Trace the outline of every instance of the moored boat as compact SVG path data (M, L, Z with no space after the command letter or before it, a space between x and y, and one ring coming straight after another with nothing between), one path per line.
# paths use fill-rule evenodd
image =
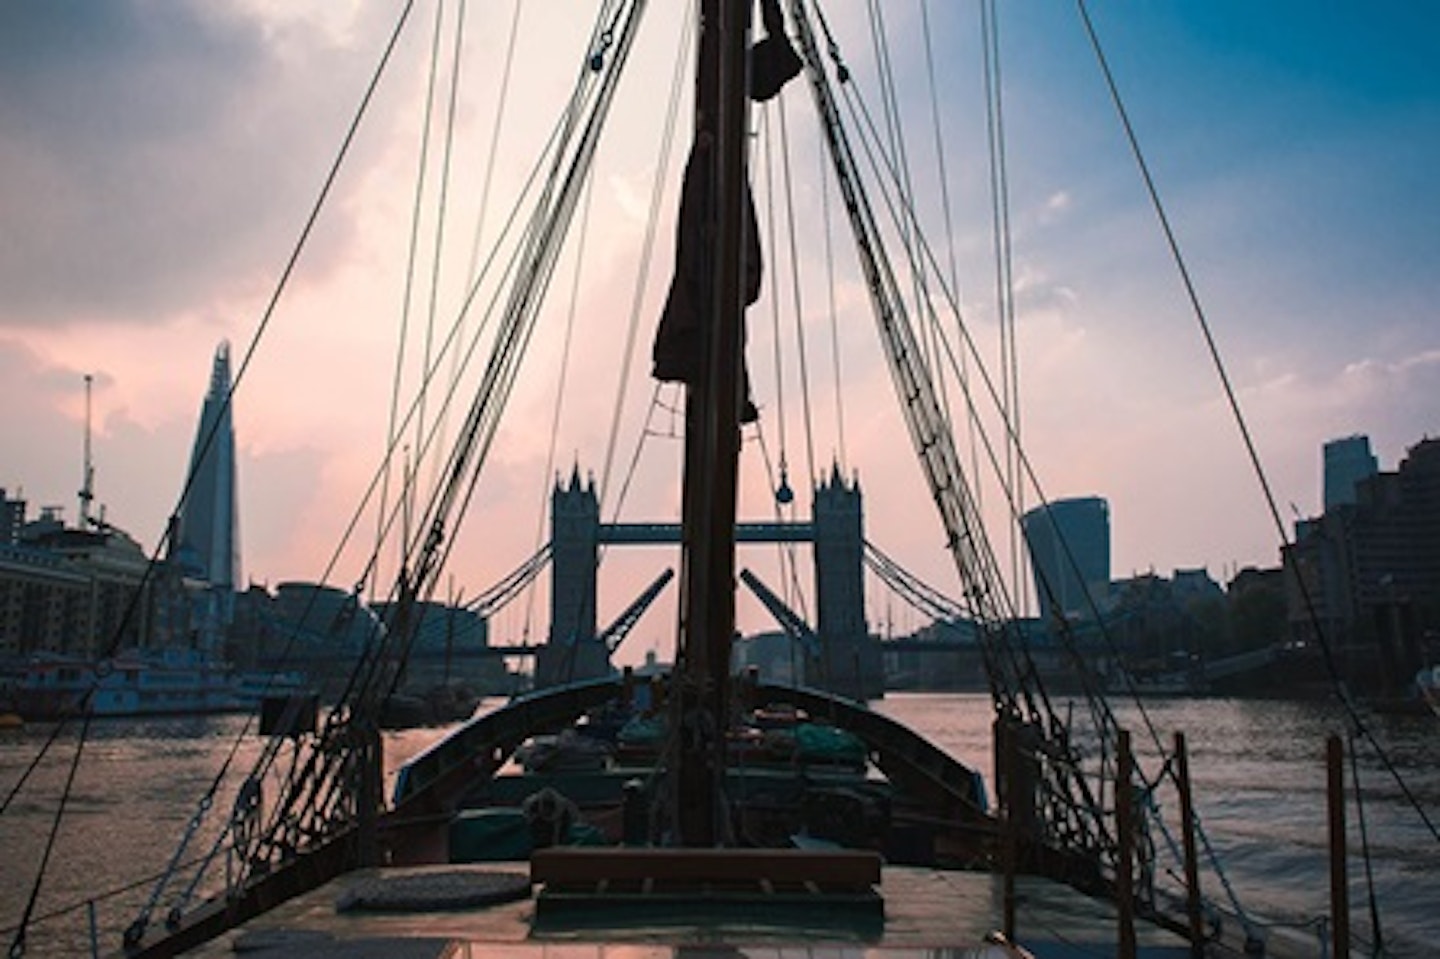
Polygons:
M86 714L97 717L192 715L256 711L266 695L283 695L304 689L304 679L296 674L280 674L236 672L227 665L197 650L169 648L158 650L129 649L100 662L52 654L37 654L27 661L13 693L17 712L29 721L56 720Z

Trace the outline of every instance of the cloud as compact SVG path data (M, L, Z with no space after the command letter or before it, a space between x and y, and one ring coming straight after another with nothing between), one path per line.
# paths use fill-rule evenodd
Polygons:
M1293 445L1292 435L1300 437L1308 467L1318 477L1319 447L1326 440L1354 433L1368 434L1374 441L1383 469L1394 469L1407 448L1426 436L1440 434L1440 417L1432 400L1440 391L1440 348L1391 357L1369 356L1317 373L1287 371L1251 388L1242 399L1256 408L1257 417L1272 439L1287 448ZM1318 502L1318 487L1311 484L1306 500Z
M6 415L0 425L0 449L8 450L0 482L12 495L23 491L34 516L36 506L61 505L66 519L75 522L77 506L73 493L79 490L83 475L84 403L83 371L39 353L18 340L0 337L0 382L4 382ZM191 426L175 418L152 424L137 419L127 407L114 377L103 371L92 374L92 441L97 507L110 507L107 517L145 543L154 543L163 529L183 476Z
M162 323L196 301L246 289L257 272L274 275L314 193L360 83L346 81L358 62L328 29L291 22L281 33L265 30L247 15L206 4L118 0L102 3L5 4L0 12L0 215L7 239L0 241L0 326L52 326L86 322ZM369 36L356 41L361 50L378 49Z
M1042 204L1040 217L1042 222L1048 222L1064 215L1071 208L1072 202L1070 193L1065 190L1059 190L1049 195Z

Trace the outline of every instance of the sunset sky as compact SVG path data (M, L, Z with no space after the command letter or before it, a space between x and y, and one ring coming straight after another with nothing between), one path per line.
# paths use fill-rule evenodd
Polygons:
M214 349L224 339L243 358L402 4L324 0L59 0L0 4L0 487L74 518L81 471L84 374L93 374L96 495L110 520L153 549L179 494ZM1295 3L1128 4L1087 4L1286 521L1319 511L1321 443L1351 433L1368 433L1385 470L1425 435L1440 435L1440 197L1440 32L1427 5ZM1111 501L1113 575L1203 566L1223 582L1238 566L1278 564L1278 539L1073 3L1035 1L998 4L1024 442L1049 498L1099 494ZM418 2L347 164L235 397L243 567L256 583L319 578L385 447L435 8ZM611 516L650 405L648 345L670 270L679 172L689 131L689 79L675 80L685 4L651 3L592 180L578 276L579 217L455 556L453 587L473 596L526 558L542 539L541 506L550 475L577 467L604 487ZM749 320L749 358L769 459L785 455L803 514L806 472L840 466L863 483L870 540L947 592L959 592L933 509L908 444L833 189L830 197L836 312L830 313L814 108L803 80L784 91L813 432L806 444L779 150L779 106L756 113L753 175L770 275ZM519 16L505 111L496 110L515 7L508 0L468 4L446 231L454 250L441 260L434 311L443 329L456 315L475 235L494 238L588 50L596 3L527 3ZM920 217L942 259L948 251L923 26L929 24L963 314L983 352L996 344L978 8L970 2L904 0L883 5ZM673 521L678 511L679 441L654 434L642 445L620 518ZM823 7L868 104L881 105L865 3L834 0ZM672 557L607 555L600 619L607 622ZM755 434L743 452L742 517L775 516ZM544 586L534 602L514 604L496 624L497 640L544 628ZM877 592L869 604L872 627L906 629L919 623ZM647 618L637 649L664 647L674 609ZM437 220L425 215L416 289L428 288ZM661 188L650 272L637 282L656 178ZM407 353L415 363L429 299L413 292ZM844 434L835 410L831 330L839 330ZM438 92L447 91L454 10L446 6ZM666 105L680 88L679 124L662 168ZM740 560L780 585L773 547ZM555 399L568 315L575 316L562 406ZM432 204L443 142L436 119L427 166ZM996 496L985 501L998 550L1008 549ZM632 310L637 317L625 390L617 394ZM746 600L741 625L765 628L763 612ZM786 383L775 377L776 305ZM660 412L650 426L664 435L674 418ZM353 584L353 557L332 581Z

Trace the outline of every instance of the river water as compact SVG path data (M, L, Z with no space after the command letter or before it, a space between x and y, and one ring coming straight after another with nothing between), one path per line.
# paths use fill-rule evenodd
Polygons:
M212 809L196 823L184 860L208 853L225 820L235 790L261 748L243 716L107 721L90 728L29 926L26 956L86 956L92 904L104 954L116 951L120 932L138 916L196 813L199 800L217 783ZM1346 728L1337 707L1325 703L1177 698L1115 708L1120 724L1132 731L1138 752L1154 754L1150 729L1168 746L1175 730L1186 733L1197 807L1220 873L1209 869L1201 880L1207 896L1227 906L1233 896L1257 931L1275 924L1313 936L1328 910L1325 738ZM1349 799L1352 928L1370 940L1369 899L1357 812L1363 811L1380 926L1390 956L1440 956L1440 842L1404 797L1407 789L1434 823L1440 824L1440 722L1433 717L1374 715L1365 722L1405 784L1397 785L1373 749L1357 749L1362 803ZM75 730L65 730L0 816L0 945L8 949L31 895L75 748ZM990 703L984 694L891 694L875 708L917 729L960 760L990 776ZM54 727L0 730L0 803L5 803ZM436 729L386 734L386 766L390 771L441 735ZM172 900L169 893L150 921L158 929ZM1162 791L1156 802L1174 804Z

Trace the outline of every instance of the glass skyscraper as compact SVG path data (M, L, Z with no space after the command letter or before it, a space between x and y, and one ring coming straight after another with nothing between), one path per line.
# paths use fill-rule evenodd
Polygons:
M1022 523L1030 553L1037 595L1042 616L1058 612L1067 617L1092 616L1092 602L1097 604L1105 598L1110 579L1110 538L1108 502L1099 496L1058 500L1031 510L1024 515Z
M204 399L187 475L185 492L177 515L170 553L185 566L189 574L206 581L221 595L233 594L241 575L237 515L235 443L230 398L231 384L230 351L228 342L222 342L216 350L208 393Z
M1324 443L1323 451L1323 485L1324 507L1326 511L1341 505L1353 505L1356 501L1356 483L1378 473L1378 462L1371 450L1368 436L1354 435Z

